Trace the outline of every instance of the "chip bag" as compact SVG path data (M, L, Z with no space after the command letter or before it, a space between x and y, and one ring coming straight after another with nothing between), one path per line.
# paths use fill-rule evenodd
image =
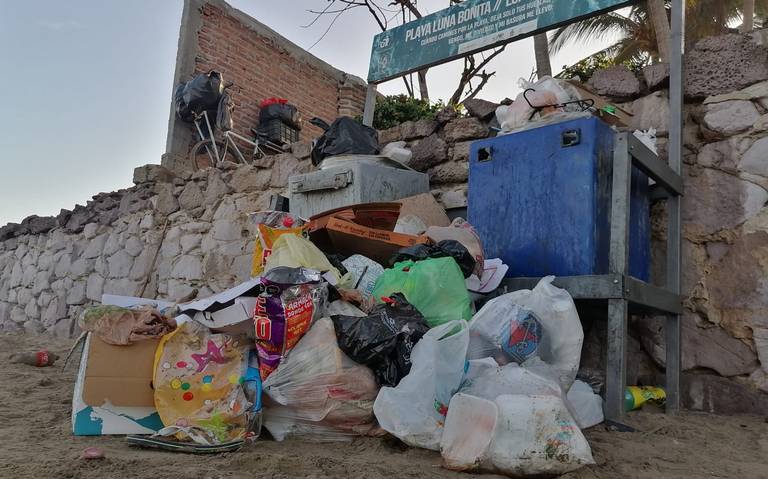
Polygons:
M261 279L263 291L258 297L254 313L256 344L259 356L259 368L262 380L266 379L277 367L281 360L298 342L310 327L313 321L322 316L327 298L327 284L323 282L320 272L314 270L279 266L265 272Z
M201 438L209 444L220 444L245 438L248 427L248 413L252 405L246 398L242 385L248 373L248 355L251 347L246 339L225 334L212 334L209 329L193 321L187 321L179 326L176 330L162 338L155 355L153 384L155 406L164 426L176 426L181 431L189 430L190 434L179 432L175 436L181 440L191 439L192 433L197 443Z
M273 246L276 241L280 236L288 234L298 235L302 235L304 231L304 227L285 228L286 227L271 227L265 224L257 224L258 233L253 255L251 277L257 277L262 273L267 262L267 258L271 255Z

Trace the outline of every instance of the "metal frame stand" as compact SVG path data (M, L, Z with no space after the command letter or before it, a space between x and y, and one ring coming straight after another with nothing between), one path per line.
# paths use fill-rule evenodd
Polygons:
M666 315L666 371L667 411L675 414L679 409L680 339L680 318L682 306L679 290L680 265L679 256L680 234L680 197L683 193L683 179L646 146L630 133L618 133L615 137L612 180L609 267L609 274L565 277L556 278L554 284L568 291L575 300L606 300L608 307L606 391L605 418L620 421L624 414L623 400L626 384L628 317L631 313ZM628 275L630 191L632 165L638 168L656 181L654 197L665 198L668 212L666 286L662 287L652 285ZM532 289L540 278L509 278L503 283L509 290Z

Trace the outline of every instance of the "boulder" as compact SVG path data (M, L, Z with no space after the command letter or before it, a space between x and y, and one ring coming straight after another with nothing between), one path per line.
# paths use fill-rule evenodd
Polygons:
M228 181L229 185L234 191L239 193L244 192L260 191L264 190L268 187L272 173L268 170L256 168L252 166L243 166L233 171Z
M275 155L275 162L272 168L272 172L269 183L270 186L278 188L283 188L287 187L289 177L295 175L305 173L309 170L309 163L305 162L300 162L297 158L290 154L281 154L279 155Z
M685 94L691 98L701 98L729 93L768 79L768 48L763 44L757 43L752 35L728 34L719 36L704 38L698 42L686 53L685 66L686 73L685 82Z
M489 121L495 114L496 108L500 105L486 100L475 98L467 99L462 103L470 116L477 118L482 121Z
M612 98L623 99L627 99L635 97L640 94L640 83L634 73L625 66L621 65L617 65L606 69L596 71L588 82L588 86L594 91L600 95Z
M454 107L450 105L448 105L443 108L435 115L435 119L438 123L443 124L448 122L458 117L458 113Z
M652 128L656 129L658 135L664 135L668 134L669 126L669 101L665 91L659 91L638 99L631 103L630 108L633 114L632 121L630 127L633 129L646 130Z
M454 142L465 140L471 140L481 138L485 138L488 134L489 130L487 126L483 124L476 118L472 117L455 119L444 126L444 133L446 141L453 143Z
M706 105L703 119L704 125L708 130L724 136L731 136L750 129L761 116L751 101L741 100L732 100L718 103L711 103Z
M469 160L470 148L472 141L466 141L464 142L458 142L449 147L449 160L456 162L465 162Z
M301 160L308 159L311 155L312 145L312 141L305 140L307 141L301 141L295 142L290 145L290 151L293 156Z
M58 225L55 217L40 217L36 215L32 215L22 219L21 226L26 228L26 229L29 234L40 234L49 231Z
M681 378L681 406L686 409L724 415L746 414L755 415L768 415L768 394L762 392L750 385L714 375L706 374L696 374L682 373Z
M643 78L645 81L647 87L651 92L668 86L670 72L668 63L657 63L643 67L642 72Z
M430 169L428 172L430 176L430 183L435 184L458 183L467 181L469 175L467 162L447 162Z
M400 125L400 140L409 140L426 137L434 133L437 129L439 125L437 121L425 119L415 121L409 121L405 122Z
M134 168L133 179L134 184L152 183L156 183L160 182L165 183L169 183L173 181L174 175L169 169L163 166L154 164L149 164Z
M196 182L188 182L184 189L178 198L179 206L184 210L192 210L201 206L202 206L204 198L202 191Z
M378 132L378 139L379 143L383 145L389 143L396 141L400 141L402 139L400 125L398 125L388 129L380 130Z
M206 189L204 196L204 205L213 205L215 204L231 191L229 186L223 181L221 173L218 169L210 168Z
M445 141L435 134L433 134L421 140L412 147L412 156L408 164L409 167L421 172L425 171L431 167L443 162L447 160L447 154L448 148Z
M172 184L162 183L157 185L158 196L155 202L155 209L162 214L167 216L179 210L180 205L174 194L174 187Z
M718 326L704 328L697 326L694 314L687 312L681 317L682 325L682 370L705 369L712 370L723 376L735 376L748 374L758 368L757 356L745 343L731 336L724 330ZM651 317L640 320L638 326L641 336L641 344L658 365L664 367L666 363L666 348L665 319L661 317Z
M738 168L743 172L761 176L768 177L768 137L763 137L754 142L751 146L742 156L738 164Z

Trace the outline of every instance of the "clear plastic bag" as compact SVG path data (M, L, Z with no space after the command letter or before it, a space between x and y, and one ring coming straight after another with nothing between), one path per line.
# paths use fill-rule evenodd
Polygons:
M495 399L499 414L495 435L491 443L489 457L494 470L511 476L558 475L567 473L589 464L594 464L589 444L569 412L561 398L550 395L516 395L501 395Z
M591 386L582 381L576 379L567 394L567 400L574 417L580 428L585 429L603 422L604 418L602 399L598 394L595 394Z
M578 95L564 83L550 77L546 76L534 83L521 78L518 83L519 87L523 90L515 99L512 105L500 105L496 111L496 117L503 131L510 131L524 127L528 123L566 110L552 106L578 99Z
M372 404L378 392L378 387L371 371L366 367L353 362L338 348L334 327L330 319L322 318L316 322L296 346L264 383L264 425L277 441L281 441L290 435L318 441L350 440L353 436L369 434L376 426Z
M534 312L542 324L542 339L538 349L538 357L550 366L552 370L557 376L564 390L568 390L573 382L577 373L579 365L583 340L583 329L574 303L568 292L553 285L554 275L542 278L533 290L520 290L500 296L494 300L497 305L516 305Z
M537 353L542 337L542 324L533 312L507 300L505 296L500 296L489 301L475 314L470 322L470 344L468 350L468 359L479 359L487 357L492 357L501 365L511 362L522 363Z
M412 446L435 450L439 450L446 415L451 398L461 385L464 372L466 351L469 339L466 321L451 321L430 330L413 348L411 372L394 388L384 386L380 391L374 404L374 412L382 428Z
M514 364L510 363L504 366L490 367L485 367L477 370L475 374L468 373L465 377L460 391L462 393L494 401L498 396L508 394L541 395L552 395L560 397L565 397L564 391L556 379Z

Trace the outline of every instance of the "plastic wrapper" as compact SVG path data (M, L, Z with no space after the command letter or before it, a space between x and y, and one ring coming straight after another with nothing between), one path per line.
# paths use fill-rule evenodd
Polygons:
M453 240L457 241L463 245L475 259L475 264L472 272L480 278L483 273L485 257L481 239L473 227L462 218L455 218L449 227L441 227L433 226L428 228L426 232L427 236L436 243L446 240Z
M352 360L371 368L379 384L391 386L397 385L403 377L410 372L412 364L411 359L413 348L429 329L421 313L404 299L403 295L395 294L385 303L376 306L367 317L349 316L333 316L333 321L339 346Z
M580 380L575 380L567 394L566 398L575 419L580 428L585 429L603 422L604 418L602 399L600 396L594 393L590 385Z
M409 260L418 261L430 258L451 257L457 262L465 278L473 274L476 266L476 260L468 250L460 242L453 240L442 240L435 245L419 244L401 249L390 260L390 265Z
M264 266L264 271L267 272L277 267L306 268L323 272L329 272L337 283L340 280L341 276L338 270L332 266L327 257L313 243L306 239L295 234L282 234L276 238L271 247L271 253L266 259Z
M310 330L299 342L290 354L267 379L264 384L265 399L264 424L276 440L281 441L289 436L321 441L348 440L354 436L368 434L377 426L373 412L373 402L378 392L378 386L371 371L367 367L357 364L345 355L338 347L333 323L327 318L322 318L315 323Z
M134 309L108 305L99 305L85 309L78 320L78 324L81 330L92 332L105 342L114 345L129 345L137 341L149 339L157 339L173 331L176 327L175 320L164 316L153 307L141 307Z
M242 386L247 376L249 352L251 348L246 339L223 334L211 334L207 328L193 321L187 321L179 326L176 330L162 338L155 356L153 381L155 406L164 425L178 428L177 438L181 440L189 439L192 434L198 443L219 444L245 438L249 425L249 414L253 404L248 401Z
M395 264L393 268L385 270L378 279L372 295L378 300L383 297L388 297L395 293L402 293L408 302L418 309L423 315L431 328L450 321L460 319L469 320L471 316L471 308L470 301L464 278L454 258L436 258L416 262L408 261Z
M492 300L494 309L507 310L515 305L533 312L542 324L541 340L536 356L549 366L567 392L576 377L579 365L583 340L583 329L574 303L568 292L553 285L554 277L549 276L542 279L533 290L521 290L506 294Z
M193 114L208 110L213 111L217 109L220 97L224 90L224 84L221 74L215 71L211 71L206 74L198 74L191 80L178 86L175 91L174 96L174 105L177 116L184 121L189 122L193 122Z
M304 228L300 226L298 227L289 227L283 226L273 227L263 223L257 225L258 232L255 244L252 260L252 267L251 276L254 277L261 275L269 257L272 253L272 248L279 237L283 235L294 235L298 236L304 234Z
M302 268L277 267L265 273L260 280L265 290L258 297L254 313L256 344L259 356L259 368L262 380L266 379L275 369L281 361L309 329L313 321L323 316L327 298L327 284L323 282L319 272Z
M498 363L503 364L513 362L521 364L535 355L542 340L542 326L539 320L533 312L507 300L502 296L488 301L473 317L470 323L470 343L468 353L468 359L479 359L492 356Z
M409 445L434 450L439 450L445 420L451 398L460 387L464 373L466 352L469 338L466 322L458 320L446 323L429 330L415 346L411 358L413 365L409 374L401 380L397 387L382 387L374 404L374 411L381 427Z
M349 284L363 296L361 303L370 304L373 300L372 295L376 282L385 269L378 263L362 255L356 254L341 262L350 274Z
M326 157L349 154L372 155L378 154L380 150L377 130L365 125L350 117L341 117L336 119L316 141L311 153L312 164L316 166Z

